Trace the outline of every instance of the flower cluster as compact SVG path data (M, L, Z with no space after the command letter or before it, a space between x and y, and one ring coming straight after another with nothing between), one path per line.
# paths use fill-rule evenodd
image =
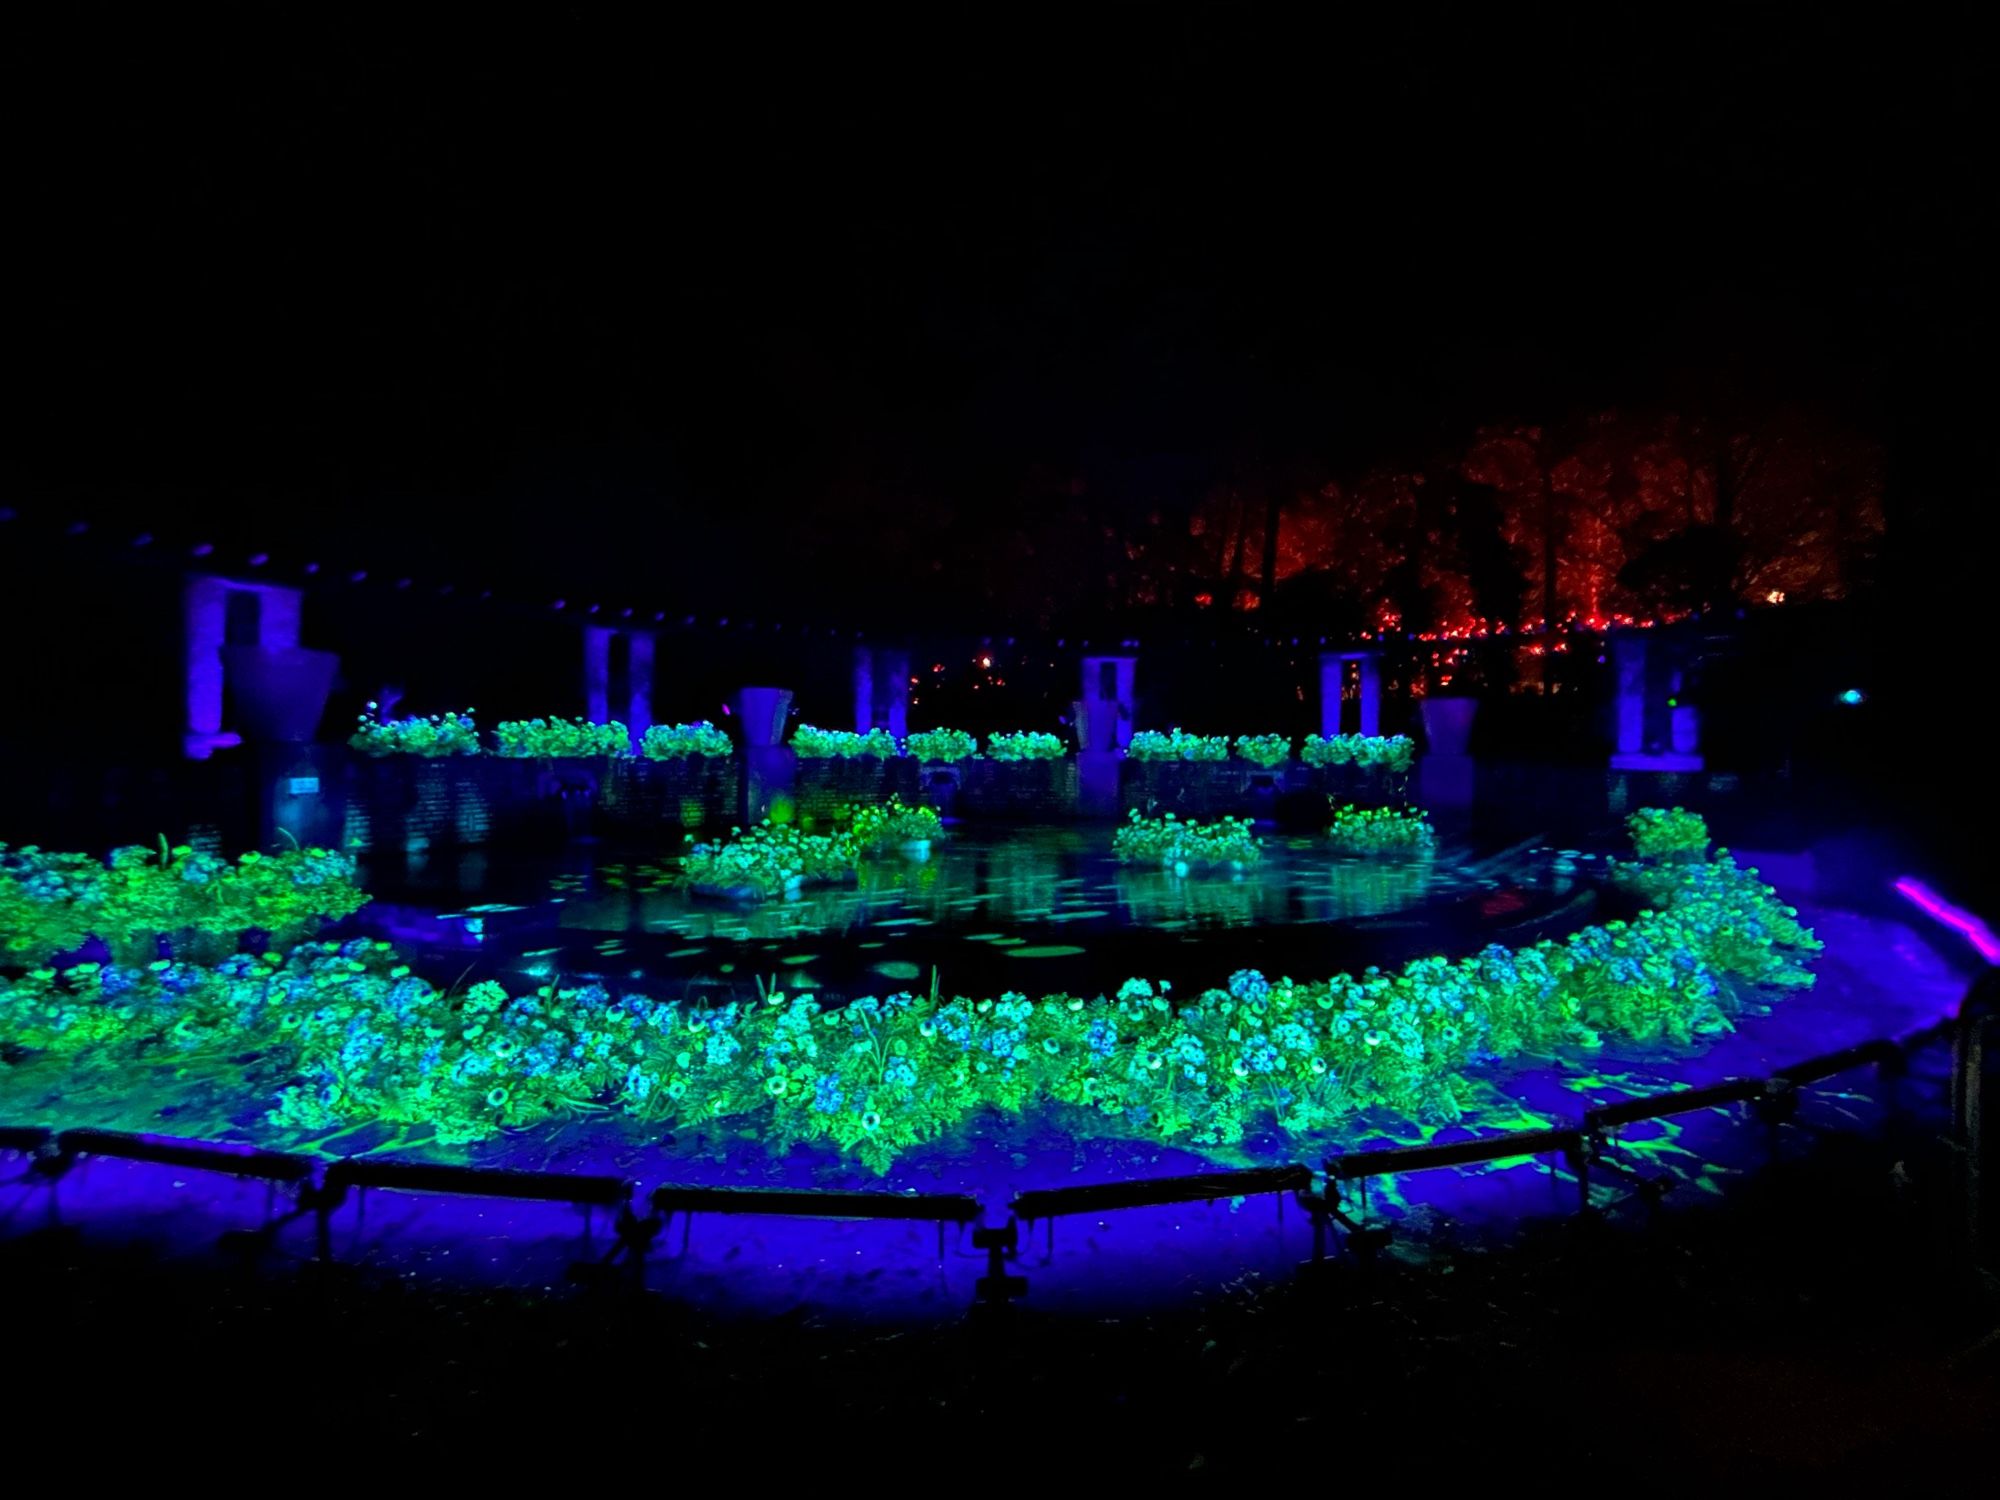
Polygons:
M848 833L812 834L766 821L747 831L732 828L730 838L699 843L689 834L681 868L683 877L697 892L726 895L739 899L767 899L795 892L806 884L842 881L854 875L857 847Z
M954 763L971 758L977 753L977 739L972 733L946 728L915 732L907 736L906 745L909 755L927 763Z
M371 1121L428 1126L447 1144L586 1115L616 1114L652 1138L685 1130L748 1135L781 1152L800 1142L825 1142L876 1170L988 1109L1060 1111L1074 1134L1182 1143L1221 1154L1259 1132L1313 1135L1376 1106L1431 1120L1455 1117L1464 1073L1479 1062L1597 1041L1604 1033L1685 1041L1722 1029L1752 990L1808 985L1816 941L1769 889L1726 857L1660 874L1661 907L1556 940L1302 983L1247 970L1183 1003L1162 983L1129 979L1114 996L1004 994L982 999L901 993L833 1007L774 991L753 1005L706 1008L611 993L598 984L547 985L518 996L492 980L441 990L411 972L387 944L360 939L197 965L162 959L143 965L83 963L0 981L0 1043L76 1059L181 1069L193 1053L243 1058L280 1129L313 1134Z
M1227 735L1204 736L1186 732L1176 727L1169 731L1139 731L1132 736L1125 753L1128 758L1140 761L1175 761L1219 762L1228 760L1230 753L1230 741Z
M535 719L500 722L494 730L498 753L506 757L531 758L629 756L631 752L630 734L625 725L616 721L596 725L585 719Z
M893 758L899 754L895 739L886 729L874 728L864 734L853 731L826 730L802 723L793 732L791 746L799 757L817 759Z
M997 732L988 737L986 756L995 761L1025 761L1062 759L1067 751L1062 741L1057 735L1043 731Z
M1396 773L1408 773L1415 763L1415 744L1408 736L1373 736L1357 735L1309 736L1303 743L1300 756L1306 765L1314 767L1351 765L1364 769L1382 769Z
M1267 769L1274 768L1290 760L1292 753L1289 737L1278 734L1251 735L1239 736L1235 743L1235 753L1240 758Z
M1332 846L1344 852L1361 854L1427 852L1435 846L1435 836L1426 813L1420 809L1360 809L1347 804L1335 811L1326 835Z
M1710 835L1704 818L1679 806L1671 809L1641 808L1628 817L1626 825L1636 851L1642 859L1700 860L1706 856L1710 842Z
M930 807L905 805L899 796L892 794L886 803L846 809L843 813L854 848L867 852L933 841L943 838L943 827L938 813Z
M649 760L672 760L696 757L717 758L728 757L732 752L732 744L727 734L708 720L691 723L649 726L641 743L641 754Z
M79 950L94 937L113 955L150 961L164 942L178 957L229 949L246 933L259 933L278 946L298 941L321 922L346 916L365 904L351 856L319 848L296 848L276 854L245 853L235 862L184 846L168 849L163 838L160 847L128 846L115 849L102 864L88 855L0 847L0 950L36 963Z
M1180 873L1199 865L1227 865L1240 869L1259 860L1262 847L1249 818L1222 817L1206 824L1196 819L1182 820L1172 812L1156 817L1147 817L1135 809L1128 812L1128 822L1113 835L1113 851L1121 861L1164 865Z
M357 722L357 727L348 742L353 749L375 757L404 754L430 758L481 753L481 744L471 710L423 717L408 717L386 721L373 717L378 706L371 701Z

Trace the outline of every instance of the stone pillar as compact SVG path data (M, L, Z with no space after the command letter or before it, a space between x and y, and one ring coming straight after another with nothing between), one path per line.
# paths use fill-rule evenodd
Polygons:
M1081 692L1074 709L1078 741L1079 803L1082 811L1091 816L1114 817L1118 814L1123 751L1129 744L1134 727L1136 658L1131 655L1088 655L1082 659Z
M599 724L607 722L610 716L610 652L613 629L602 626L586 626L583 631L585 716L590 722Z
M629 690L624 719L632 737L634 752L653 723L652 708L656 639L654 633L649 631L628 632L628 676Z
M1613 637L1612 651L1615 673L1615 750L1610 762L1613 770L1685 773L1703 770L1705 763L1699 748L1699 715L1694 706L1678 702L1686 672L1666 654L1676 651L1677 642L1632 632Z
M1342 697L1344 688L1346 653L1328 652L1320 655L1320 732L1323 738L1332 738L1342 733Z
M1359 666L1359 733L1364 736L1379 736L1381 732L1382 680L1381 661L1378 653L1367 652L1358 654Z
M886 649L877 651L875 662L875 685L877 709L875 721L870 727L886 728L899 746L907 739L910 690L910 658L907 650Z
M1699 715L1694 706L1678 702L1686 673L1667 653L1681 654L1686 649L1680 643L1635 631L1614 636L1611 644L1615 675L1615 750L1610 762L1613 770L1682 773L1700 771L1706 765L1699 747Z
M654 633L593 625L583 627L584 660L583 677L586 720L599 725L616 719L625 724L633 737L634 748L652 722L651 713L655 648ZM613 641L623 635L627 651L624 701L613 703L611 666Z
M1320 660L1321 735L1330 738L1342 733L1342 706L1346 663L1358 662L1358 733L1367 736L1380 736L1383 692L1381 654L1373 649L1322 653Z
M852 678L855 730L864 734L875 728L885 729L901 743L908 734L908 719L910 660L908 650L861 645L854 649Z
M303 591L280 585L247 582L211 575L192 575L186 582L183 599L184 657L184 752L189 758L206 759L216 750L241 744L241 736L223 728L226 641L229 598L237 593L256 596L258 608L257 650L268 652L293 651L299 646Z
M854 724L855 732L864 734L873 727L875 706L874 664L875 652L870 646L859 645L854 648L852 677Z
M1078 702L1078 739L1081 750L1095 752L1121 751L1128 745L1134 728L1136 657L1128 655L1090 655L1082 658L1081 691Z
M1646 718L1648 650L1650 643L1644 636L1623 635L1613 638L1612 651L1616 681L1615 716L1615 744L1617 757L1639 756L1646 750Z
M226 585L220 578L196 577L188 580L184 593L185 704L184 749L188 758L207 759L215 750L240 743L239 737L222 732L223 694L223 668L221 653L225 630Z
M746 687L737 690L732 699L733 711L741 726L744 738L741 815L746 827L770 818L782 822L790 822L795 774L795 753L783 742L793 694L790 690L771 687Z

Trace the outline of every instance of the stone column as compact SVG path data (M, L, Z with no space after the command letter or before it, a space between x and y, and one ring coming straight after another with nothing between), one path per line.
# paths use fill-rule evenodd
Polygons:
M1320 655L1320 732L1323 738L1332 738L1342 733L1341 716L1347 653L1329 652Z
M228 601L232 594L251 594L257 597L259 611L256 650L267 652L294 651L299 646L303 591L282 585L246 582L212 575L192 575L186 582L183 599L184 651L184 752L189 758L206 759L216 750L241 744L241 737L223 728Z
M635 753L653 721L652 707L656 650L656 637L652 631L628 631L628 700L625 711L625 722L630 732Z
M866 645L856 645L853 654L852 681L854 721L855 732L864 734L873 727L875 709L874 650Z
M733 695L732 706L744 734L742 790L742 817L746 827L772 817L789 822L795 774L795 753L783 742L793 694L791 690L772 687L743 687Z
M1330 738L1342 733L1342 709L1346 664L1351 661L1358 663L1358 734L1377 737L1381 732L1381 714L1383 693L1381 656L1371 649L1323 653L1320 658L1321 735Z
M1611 642L1615 676L1615 749L1611 761L1612 770L1681 773L1700 771L1706 765L1699 748L1699 714L1693 706L1677 702L1687 672L1667 654L1682 655L1685 645L1672 639L1660 639L1635 631L1615 636Z
M1086 655L1082 660L1078 734L1081 749L1094 752L1121 751L1130 743L1135 711L1136 656L1108 655Z
M1365 736L1379 736L1381 732L1382 682L1381 658L1377 652L1357 653L1359 664L1359 733Z
M901 746L907 736L910 689L910 658L907 650L883 649L876 652L874 669L876 704L875 720L869 727L885 727Z
M908 720L910 660L908 650L861 645L854 649L852 678L855 730L864 734L875 728L885 729L901 743L908 734Z
M583 631L585 716L590 722L599 724L607 722L610 716L610 651L612 638L615 633L609 626L586 626Z
M1119 809L1122 753L1131 740L1135 710L1136 657L1128 655L1088 655L1082 659L1081 692L1075 708L1078 743L1079 800L1082 811L1091 816L1115 817Z
M1646 722L1648 639L1638 635L1621 635L1613 639L1612 651L1616 683L1616 752L1620 757L1641 755L1646 749Z

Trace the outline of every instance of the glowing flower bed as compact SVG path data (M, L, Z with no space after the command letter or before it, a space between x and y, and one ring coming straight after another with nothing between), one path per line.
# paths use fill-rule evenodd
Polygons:
M373 757L408 755L429 758L479 754L481 746L472 711L383 721L372 716L377 705L369 703L369 712L359 716L356 729L348 742L353 749Z
M724 758L732 754L732 743L727 734L707 720L691 723L650 726L641 742L641 753L646 759L658 761L681 760L696 758Z
M1252 819L1224 817L1207 823L1192 819L1182 820L1172 813L1149 818L1135 809L1129 812L1127 824L1114 835L1113 850L1122 861L1157 864L1181 871L1200 866L1225 865L1242 868L1259 859L1262 845L1253 831Z
M852 731L826 730L801 723L794 731L790 744L799 757L807 759L856 759L861 758L890 759L899 754L895 739L886 729L876 728L864 734Z
M848 816L848 835L857 851L869 852L915 845L926 845L943 837L943 825L937 812L930 807L905 805L899 795L892 795L886 803L850 809Z
M630 734L625 725L616 721L596 725L582 718L566 719L536 719L500 722L494 730L498 755L519 758L566 758L624 756L631 754Z
M1381 768L1396 773L1407 773L1415 763L1415 744L1408 736L1370 736L1358 735L1308 736L1301 747L1301 759L1308 767L1351 766L1363 769Z
M909 754L927 763L951 764L972 758L977 752L977 738L970 733L954 729L943 728L935 730L914 732L907 737L906 746Z
M1237 757L1266 769L1273 769L1290 761L1292 753L1289 737L1277 734L1239 736L1234 744Z
M690 835L682 863L682 876L697 892L730 896L737 899L769 899L797 890L807 884L844 880L853 876L857 849L847 833L815 834L766 822L747 831L732 829L729 839L699 843Z
M1002 762L1045 761L1061 759L1067 752L1062 740L1054 734L1041 731L999 732L989 736L986 754L989 759Z
M184 846L168 849L163 838L159 847L129 846L113 850L104 863L86 855L0 847L0 931L7 956L36 964L79 951L93 938L119 959L144 962L158 957L162 941L183 958L254 931L285 947L314 931L320 922L347 916L368 900L355 883L355 861L340 852L302 847L275 854L246 853L234 862Z
M1127 758L1139 762L1162 761L1219 762L1229 760L1231 746L1228 735L1205 736L1186 732L1177 727L1165 732L1148 730L1134 733L1125 751Z
M1642 859L1665 861L1687 861L1705 858L1710 842L1710 836L1704 820L1697 814L1676 806L1672 809L1644 808L1634 813L1625 821L1635 849Z
M1765 885L1722 852L1713 861L1625 867L1623 874L1659 904L1631 921L1591 926L1564 939L1304 983L1247 970L1181 1004L1164 985L1130 979L1115 996L949 997L936 987L824 1009L810 996L768 992L760 1002L709 1009L557 983L518 996L494 981L441 989L411 972L389 945L360 939L202 964L44 966L0 985L0 1038L14 1054L53 1053L72 1066L187 1068L195 1058L251 1056L249 1079L279 1130L315 1134L371 1122L427 1126L447 1144L593 1114L621 1117L649 1137L702 1132L757 1139L774 1152L823 1141L876 1170L985 1111L1057 1111L1073 1134L1187 1143L1219 1155L1255 1133L1313 1136L1372 1106L1435 1120L1455 1117L1466 1072L1479 1061L1595 1044L1604 1035L1683 1041L1725 1029L1748 995L1812 983L1806 964L1820 945Z
M1435 835L1425 812L1420 809L1361 809L1348 805L1336 810L1327 832L1329 844L1344 853L1369 854L1426 852L1435 847Z

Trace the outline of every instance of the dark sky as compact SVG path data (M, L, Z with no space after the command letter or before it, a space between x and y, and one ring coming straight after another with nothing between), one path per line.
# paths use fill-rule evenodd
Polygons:
M801 19L776 7L731 29L563 27L499 34L490 15L452 31L122 29L23 38L10 63L12 494L107 523L217 530L271 548L357 553L568 590L762 585L820 595L908 583L871 571L872 536L914 510L978 536L1068 482L1171 509L1244 460L1356 467L1441 440L1477 421L1654 398L1720 379L1836 405L1891 436L1907 431L1970 344L1972 218L1983 196L1967 12L1845 20L1824 11L1538 12L1535 20L1417 7L1387 31L1267 9L1102 6Z

